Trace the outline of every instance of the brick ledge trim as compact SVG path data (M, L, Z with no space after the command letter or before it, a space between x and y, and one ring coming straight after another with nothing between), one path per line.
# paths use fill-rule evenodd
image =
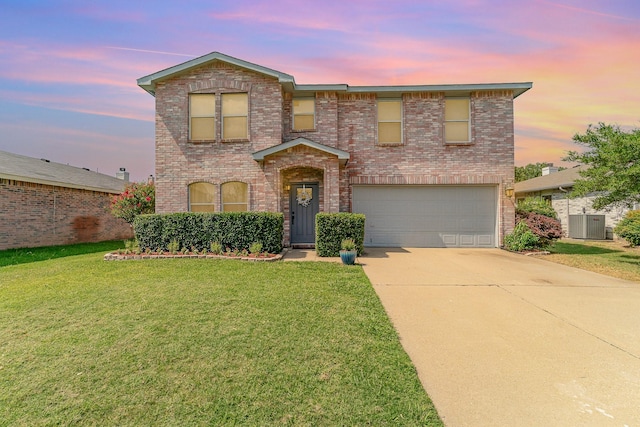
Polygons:
M504 177L493 175L438 175L434 176L430 175L397 175L391 176L366 175L351 177L349 183L352 185L396 185L403 184L426 185L467 185L488 184L499 185L504 181Z

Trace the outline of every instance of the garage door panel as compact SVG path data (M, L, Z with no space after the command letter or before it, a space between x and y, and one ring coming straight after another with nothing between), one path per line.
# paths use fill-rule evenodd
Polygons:
M496 224L497 206L495 186L390 186L353 186L353 211L366 214L365 246L450 247L496 247Z

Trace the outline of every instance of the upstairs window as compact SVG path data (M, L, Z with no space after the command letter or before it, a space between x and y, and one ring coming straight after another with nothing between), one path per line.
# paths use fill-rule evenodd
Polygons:
M467 98L451 98L449 99L445 99L445 121L444 125L445 137L445 142L450 143L466 143L470 142L470 100Z
M212 184L204 182L197 182L189 185L189 212L215 212L214 202L215 186Z
M293 131L310 130L315 130L315 99L310 98L308 99L293 99Z
M248 211L248 186L246 183L234 181L236 182L229 182L222 184L221 188L222 198L222 208L223 212L233 212Z
M230 93L221 95L222 109L222 139L226 140L237 139L248 139L248 93Z
M402 144L402 104L401 100L378 100L378 142L380 145L391 144Z
M189 107L190 121L190 140L215 140L215 124L216 120L215 115L215 94L190 94L189 99L190 103Z

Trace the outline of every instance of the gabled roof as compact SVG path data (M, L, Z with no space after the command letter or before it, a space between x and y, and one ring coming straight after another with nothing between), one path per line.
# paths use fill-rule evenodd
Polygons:
M331 155L335 155L343 166L350 159L350 155L348 152L331 147L300 137L296 139L261 150L253 153L253 159L258 162L264 161L265 157L301 145L313 148Z
M465 96L474 91L501 90L513 90L514 98L532 88L532 82L506 83L466 84L431 85L383 86L350 86L346 84L308 84L300 85L296 84L293 76L288 74L242 60L217 52L211 53L138 79L137 84L149 93L154 96L157 82L170 78L195 68L216 60L224 62L266 75L277 78L282 85L285 91L300 94L311 94L318 91L327 91L349 93L376 93L382 96L397 97L406 92L444 92L449 96Z
M575 180L580 178L579 172L588 168L584 165L574 167L542 176L519 182L514 185L514 193L527 193L553 189L557 189L561 187L565 189L574 186Z
M137 84L152 95L155 95L155 87L157 82L211 62L217 60L231 64L266 75L277 78L280 83L294 83L294 77L290 75L265 67L226 55L219 52L213 52L208 54L172 67L166 69L138 79Z
M63 187L110 193L115 194L122 193L127 182L118 178L76 167L67 165L15 154L0 150L0 178L5 179Z

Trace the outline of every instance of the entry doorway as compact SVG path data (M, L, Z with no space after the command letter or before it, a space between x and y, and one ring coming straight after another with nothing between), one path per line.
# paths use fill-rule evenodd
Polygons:
M290 213L290 238L291 244L315 244L315 219L316 215L319 211L319 187L318 183L291 183L289 199Z

